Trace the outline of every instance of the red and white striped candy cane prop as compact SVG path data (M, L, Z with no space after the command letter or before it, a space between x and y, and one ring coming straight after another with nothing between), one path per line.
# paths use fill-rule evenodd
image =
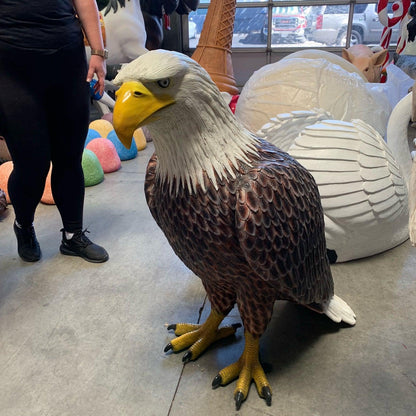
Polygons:
M384 28L381 37L380 44L384 49L388 49L391 37L392 27L403 20L407 15L408 10L410 6L410 0L398 0L394 2L392 6L393 14L392 18L389 17L387 12L388 0L379 0L377 7L377 11L379 18L380 23L383 24ZM406 41L401 35L397 44L397 52L400 53L403 49L405 47ZM384 65L389 61L389 57L387 52L386 59Z

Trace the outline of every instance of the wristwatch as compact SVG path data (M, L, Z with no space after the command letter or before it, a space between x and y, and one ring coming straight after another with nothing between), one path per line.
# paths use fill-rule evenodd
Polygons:
M108 57L108 50L106 49L95 49L91 48L91 55L96 55L100 56L105 59L109 58Z

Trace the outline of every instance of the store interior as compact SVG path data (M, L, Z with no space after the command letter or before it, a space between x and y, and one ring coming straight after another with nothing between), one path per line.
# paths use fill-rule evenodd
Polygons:
M182 358L186 350L180 352L164 351L165 346L176 336L167 326L177 323L203 323L211 311L210 303L201 281L177 256L149 211L144 191L147 164L155 151L155 143L146 130L146 142L133 157L122 160L120 169L105 174L99 182L85 189L84 227L90 231L89 237L109 251L109 261L97 265L59 252L62 223L55 204L39 203L34 224L42 252L42 260L32 263L25 262L18 256L13 228L14 214L11 203L0 217L0 416L11 416L223 416L413 416L416 408L416 328L413 320L416 315L416 249L408 238L376 253L330 264L336 294L344 299L356 313L356 326L335 323L326 316L285 300L275 301L272 317L260 344L260 359L273 393L271 407L260 397L253 382L247 398L237 410L234 398L235 381L214 389L211 382L221 369L238 360L244 348L244 328L239 328L234 335L214 343L196 360L184 364ZM231 49L234 85L241 92L254 72L302 48L290 46L270 48L272 39L270 35L264 47ZM188 31L188 16L172 14L171 20L172 31L165 31L164 48L191 55L194 51ZM100 120L106 107L92 102L90 121ZM236 306L225 319L222 325L243 323ZM410 121L406 130L409 153L414 149L415 127ZM323 49L340 57L342 47L332 46ZM376 237L385 241L394 241L394 231ZM202 9L207 8L209 2L201 2ZM107 93L113 98L113 87ZM274 4L267 2L271 11Z

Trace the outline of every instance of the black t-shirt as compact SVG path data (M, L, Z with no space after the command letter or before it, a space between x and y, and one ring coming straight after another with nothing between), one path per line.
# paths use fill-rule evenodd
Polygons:
M0 41L9 44L14 47L45 50L57 49L81 39L82 35L80 23L76 17L72 1L70 0L0 0Z

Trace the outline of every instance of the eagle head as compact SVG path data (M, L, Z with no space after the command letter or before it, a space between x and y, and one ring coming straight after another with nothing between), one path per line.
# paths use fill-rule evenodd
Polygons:
M158 160L157 171L158 176L172 182L174 178L189 189L195 190L198 183L202 185L205 174L216 187L216 177L224 177L226 171L233 175L239 161L247 161L247 153L254 152L254 136L239 123L209 75L196 61L181 53L162 50L153 50L141 56L121 69L114 82L122 87L116 93L117 97L113 115L113 122L116 133L126 147L130 147L134 129L146 124L153 139Z
M123 144L128 148L130 147L134 130L144 125L148 125L160 119L164 115L163 109L183 100L189 100L192 95L201 90L201 83L210 83L209 74L193 60L187 56L180 53L163 50L153 50L139 57L121 69L113 82L117 85L122 85L116 93L116 103L114 108L113 123L118 136ZM195 76L186 76L191 73Z

